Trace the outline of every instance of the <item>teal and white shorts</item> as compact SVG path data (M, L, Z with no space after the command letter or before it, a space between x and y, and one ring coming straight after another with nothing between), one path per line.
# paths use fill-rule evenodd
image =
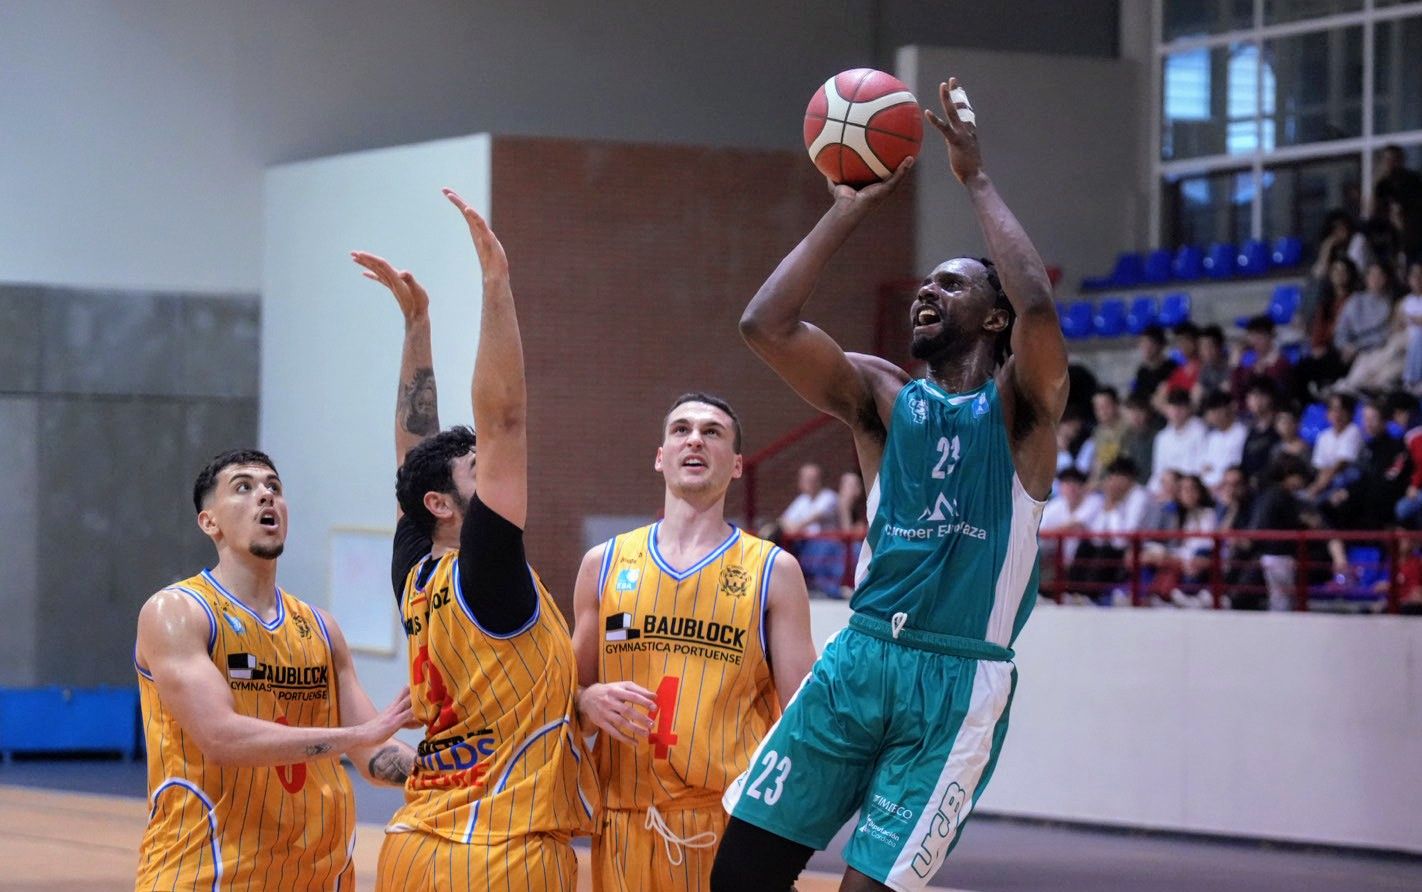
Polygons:
M904 629L895 639L887 622L857 614L827 646L785 712L758 747L747 771L730 786L723 799L724 808L734 817L801 844L822 850L856 811L860 818L842 856L849 866L899 892L923 889L945 860L994 769L1006 731L1016 677L1011 651L987 642Z

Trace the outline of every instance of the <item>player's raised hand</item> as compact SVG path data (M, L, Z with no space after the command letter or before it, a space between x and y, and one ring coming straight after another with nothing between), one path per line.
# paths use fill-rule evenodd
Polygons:
M837 205L859 212L866 212L881 203L895 190L915 164L915 157L909 156L903 160L888 179L856 189L852 186L845 184L838 184L827 178L830 191Z
M403 315L408 320L427 315L429 302L426 291L408 270L398 270L382 257L367 252L355 251L351 253L352 259L363 268L363 275L367 278L385 285L395 297Z
M645 738L652 730L656 704L651 692L630 681L591 685L580 693L578 700L578 707L582 715L616 740L629 744L636 744L634 736Z
M942 117L925 108L925 117L942 134L949 151L951 169L959 181L964 183L982 170L982 162L978 140L974 113L966 93L955 78L950 77L948 81L939 85L939 97L943 112Z
M482 216L465 202L454 190L446 188L441 191L453 205L460 211L466 222L477 251L485 278L508 278L508 263L504 248Z

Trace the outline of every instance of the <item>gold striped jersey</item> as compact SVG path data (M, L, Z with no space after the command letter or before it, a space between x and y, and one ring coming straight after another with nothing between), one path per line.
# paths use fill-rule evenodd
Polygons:
M350 782L336 755L303 763L270 767L222 766L209 761L166 709L150 671L136 660L145 733L150 818L141 843L136 889L353 889L354 802ZM231 688L236 713L294 726L333 727L340 725L338 692L328 632L319 613L302 601L278 589L276 618L268 624L206 571L168 587L199 603L208 617L210 656Z
M680 570L671 566L658 549L659 522L615 537L606 545L598 580L602 634L599 659L600 682L631 681L653 692L659 705L651 735L633 746L599 735L596 753L608 809L646 810L647 806L693 808L718 802L726 787L748 767L753 751L781 711L767 656L764 619L771 568L779 549L771 543L734 529L722 544L691 567Z
M409 650L410 682L415 717L427 727L405 793L406 801L393 818L388 831L418 830L463 843L489 843L529 833L585 834L591 832L596 787L590 758L585 756L575 718L576 670L568 624L551 596L534 573L539 606L527 625L505 636L483 629L457 592L463 591L457 549L443 554L420 586L423 561L410 569L401 603Z

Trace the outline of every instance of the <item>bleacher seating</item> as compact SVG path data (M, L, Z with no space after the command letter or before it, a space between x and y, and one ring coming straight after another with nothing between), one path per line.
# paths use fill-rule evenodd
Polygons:
M1327 419L1327 408L1325 404L1315 402L1307 405L1300 416L1299 425L1299 434L1309 445L1313 446L1319 434L1330 425Z
M1133 299L1128 310L1126 320L1126 331L1132 335L1140 335L1148 326L1157 323L1159 309L1157 299L1152 295L1140 295Z
M1252 239L1239 246L1223 242L1212 244L1207 251L1196 245L1183 245L1176 249L1157 248L1146 253L1124 252L1118 254L1111 272L1107 275L1083 277L1081 284L1083 292L1149 285L1198 281L1205 278L1223 280L1238 277L1256 277L1297 268L1304 261L1304 243L1300 237L1288 236L1272 240Z
M1063 306L1059 311L1059 316L1064 336L1070 340L1078 340L1090 337L1093 331L1093 308L1090 301L1080 300Z
M1097 337L1119 337L1127 332L1127 316L1125 300L1118 298L1105 299L1097 306L1094 318L1093 331Z
M1301 299L1301 288L1298 284L1284 283L1275 287L1269 306L1268 312L1276 325L1281 326L1286 326L1291 324L1298 310Z
M1176 326L1189 319L1191 311L1191 299L1189 294L1185 292L1174 292L1164 296L1158 318L1159 324L1168 328Z

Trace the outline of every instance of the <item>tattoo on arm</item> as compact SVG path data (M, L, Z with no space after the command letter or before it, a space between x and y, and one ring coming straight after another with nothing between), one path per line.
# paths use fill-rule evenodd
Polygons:
M392 745L381 749L369 760L368 767L370 777L397 785L403 785L413 769L413 755L400 747Z
M308 746L305 750L307 757L315 757L330 751L332 747L329 743L319 743Z
M415 369L411 378L402 388L399 398L399 414L401 424L407 432L422 436L432 435L438 431L437 391L433 369L428 366Z

